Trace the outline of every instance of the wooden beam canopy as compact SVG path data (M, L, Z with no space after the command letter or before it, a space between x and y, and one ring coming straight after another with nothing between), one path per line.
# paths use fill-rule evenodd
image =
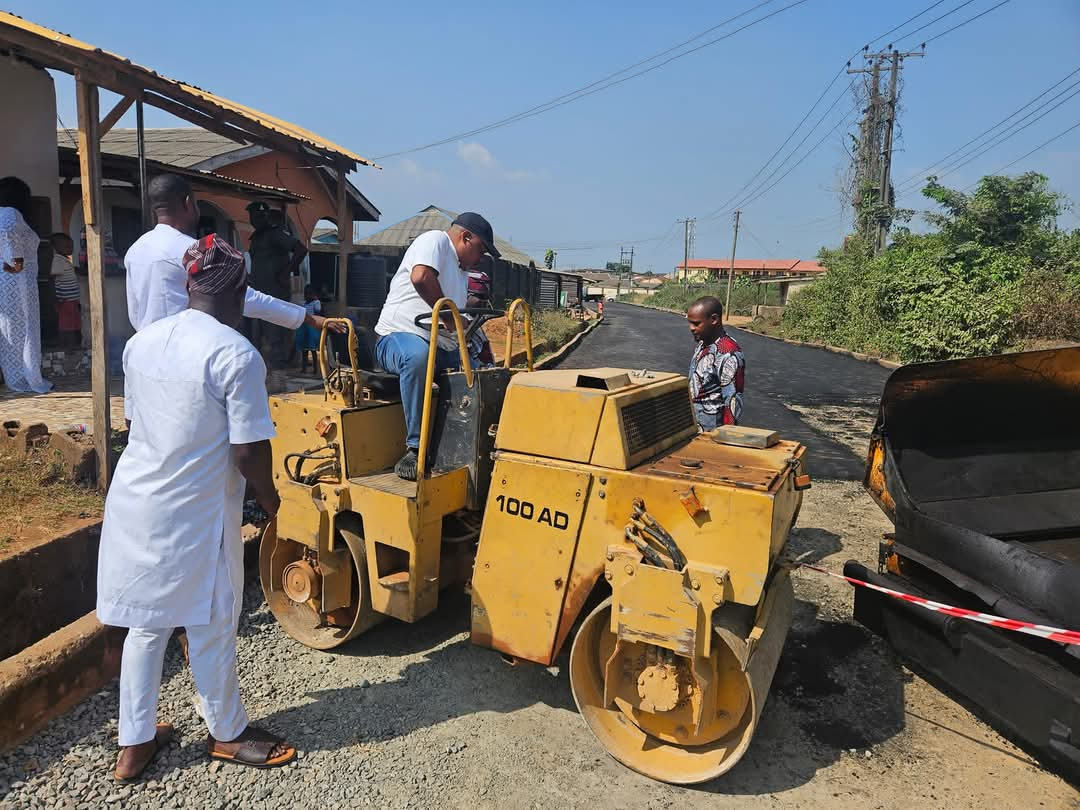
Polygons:
M99 137L104 137L130 108L137 98L133 95L129 95L122 98L113 108L100 123L98 127Z

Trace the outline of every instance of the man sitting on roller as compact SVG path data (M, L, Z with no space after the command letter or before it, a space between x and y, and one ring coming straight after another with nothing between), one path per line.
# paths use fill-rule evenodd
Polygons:
M486 252L496 259L501 256L495 246L492 228L485 218L475 213L463 213L456 218L447 231L433 230L419 235L408 248L395 275L375 329L379 337L376 346L376 359L386 371L399 375L402 402L406 423L406 454L396 463L395 470L399 477L408 480L416 480L427 359L429 350L430 327L415 324L417 316L431 313L434 305L441 297L450 298L460 309L466 306L468 292L468 270L476 265ZM450 333L437 349L437 372L458 369L460 362L453 337L454 325L452 316L447 311L441 315L441 327Z

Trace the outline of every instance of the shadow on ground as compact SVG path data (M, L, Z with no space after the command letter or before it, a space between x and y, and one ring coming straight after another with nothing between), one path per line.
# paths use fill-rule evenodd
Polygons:
M793 623L755 736L746 755L730 773L698 788L703 791L731 795L755 795L789 790L809 782L819 770L837 762L849 749L856 749L858 754L895 736L904 729L904 677L898 663L884 645L861 626L842 622L818 621L816 604L797 599Z

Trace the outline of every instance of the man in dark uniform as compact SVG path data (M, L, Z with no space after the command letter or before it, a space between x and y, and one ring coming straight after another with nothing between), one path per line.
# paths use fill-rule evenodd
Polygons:
M291 277L299 273L299 267L308 251L304 244L284 229L284 215L279 211L272 210L265 202L258 201L247 206L254 231L250 238L251 269L249 283L252 288L286 301L291 298ZM270 325L252 324L251 340L257 348L261 348L262 337L267 337L270 343L269 356L272 365L279 366L284 363L288 336L283 329Z

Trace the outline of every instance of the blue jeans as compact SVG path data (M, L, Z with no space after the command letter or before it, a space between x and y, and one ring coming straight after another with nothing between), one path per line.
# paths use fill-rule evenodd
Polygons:
M376 360L385 371L399 375L401 396L407 429L406 446L418 450L423 408L424 385L429 349L429 345L426 340L412 333L393 333L379 338L376 344ZM436 359L436 374L449 370L460 369L460 359L457 351L438 349Z

